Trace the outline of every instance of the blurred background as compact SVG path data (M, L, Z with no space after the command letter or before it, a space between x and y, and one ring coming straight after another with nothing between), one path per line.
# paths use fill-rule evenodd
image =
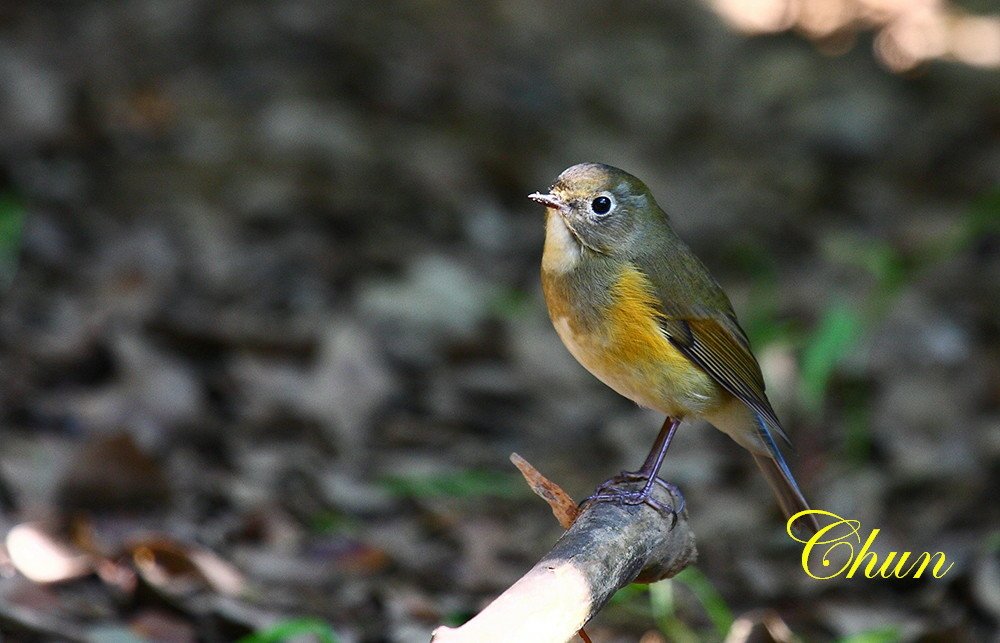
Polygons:
M745 453L721 433L695 423L681 428L662 473L685 491L701 560L678 581L624 589L588 629L595 641L723 640L733 622L817 641L993 641L1000 614L1000 7L989 0L820 0L388 2L133 0L0 4L0 570L0 632L8 640L226 640L426 641L435 625L460 623L530 567L561 533L544 502L532 496L507 459L515 450L579 500L616 471L640 464L662 420L604 388L568 355L547 319L538 283L544 212L525 198L578 161L604 161L642 177L729 294L760 359L773 402L795 445L792 467L812 504L880 529L878 551L944 552L956 566L941 580L813 580L805 576L769 491Z

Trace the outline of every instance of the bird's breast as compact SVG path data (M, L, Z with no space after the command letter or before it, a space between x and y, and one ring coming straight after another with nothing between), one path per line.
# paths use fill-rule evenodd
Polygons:
M657 300L647 277L634 265L625 262L620 269L612 271L601 284L599 275L574 272L557 274L543 270L543 283L549 312L557 333L573 356L596 377L617 392L641 405L675 416L699 415L718 402L719 390L709 376L677 350L664 334L658 323L660 314Z

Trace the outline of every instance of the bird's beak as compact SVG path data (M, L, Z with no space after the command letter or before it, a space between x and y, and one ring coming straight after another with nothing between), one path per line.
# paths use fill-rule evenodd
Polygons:
M547 207L555 209L561 212L566 212L570 209L568 205L557 197L551 194L542 194L537 192L529 195L530 199Z

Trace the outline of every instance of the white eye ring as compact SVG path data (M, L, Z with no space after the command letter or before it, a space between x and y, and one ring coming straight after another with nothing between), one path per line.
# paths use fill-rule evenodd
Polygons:
M589 205L591 212L597 216L605 216L611 213L617 205L613 195L609 192L603 192L593 199Z

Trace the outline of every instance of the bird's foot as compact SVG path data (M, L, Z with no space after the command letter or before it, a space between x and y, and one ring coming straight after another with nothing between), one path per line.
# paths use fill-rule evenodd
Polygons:
M678 513L684 510L685 503L684 498L680 491L676 486L657 477L651 479L641 472L624 471L602 483L596 488L594 493L580 504L592 502L616 502L627 505L645 504L664 514L671 515L675 520ZM675 498L679 500L677 507L663 503L652 497L653 485L658 485L664 488ZM646 483L640 490L631 490L616 488L622 484L644 482Z

